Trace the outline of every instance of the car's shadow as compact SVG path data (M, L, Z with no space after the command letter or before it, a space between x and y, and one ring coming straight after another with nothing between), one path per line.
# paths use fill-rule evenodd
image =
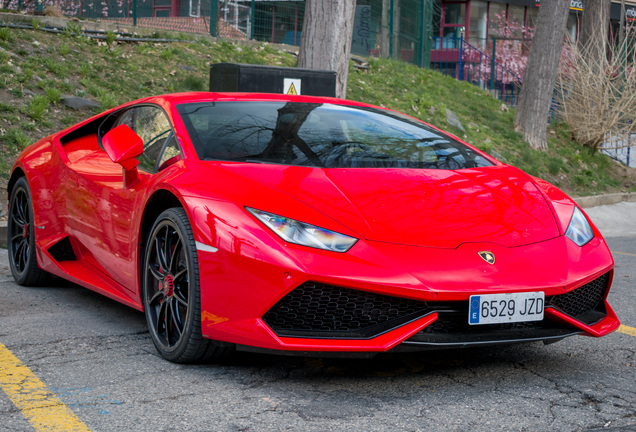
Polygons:
M341 358L296 356L235 351L226 359L190 366L196 369L209 369L217 372L221 369L233 375L261 375L266 381L268 376L291 376L302 379L310 379L330 377L347 377L365 379L433 374L444 374L483 367L490 368L521 368L534 365L543 368L561 367L565 369L584 367L564 349L560 348L563 342L548 346L536 342L525 344L456 349L434 350L405 353L380 353L371 358ZM86 323L89 317L101 327L108 326L108 331L123 333L129 331L142 337L137 341L144 344L143 351L158 357L148 333L143 313L82 287L59 278L51 278L45 286L31 288L17 287L19 297L28 299L28 307L45 310L54 303L56 313L75 314ZM563 363L577 363L567 366Z
M293 370L295 376L315 377L342 376L362 378L407 376L417 374L437 374L483 367L524 367L531 364L558 364L566 360L562 350L552 351L541 343L530 343L530 344L436 350L403 353L381 353L371 358L349 358L309 357L238 352L220 362L207 364L211 367L220 366L241 369L249 369L256 368L262 371L280 369Z

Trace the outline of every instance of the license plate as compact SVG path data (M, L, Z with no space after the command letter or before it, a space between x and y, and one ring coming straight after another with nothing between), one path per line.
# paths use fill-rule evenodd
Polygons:
M544 292L529 292L525 293L494 294L484 295L474 295L470 297L469 318L469 324L473 325L535 321L543 320L544 314Z

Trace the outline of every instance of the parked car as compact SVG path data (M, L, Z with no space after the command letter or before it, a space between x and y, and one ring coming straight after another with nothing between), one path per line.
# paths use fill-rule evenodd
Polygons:
M9 184L8 248L12 275L22 285L40 284L51 274L71 281L144 312L152 339L161 356L173 362L192 362L221 357L233 349L298 354L370 355L381 352L446 348L539 341L552 342L574 335L603 336L618 328L619 322L607 300L615 266L603 237L576 204L555 186L507 165L451 135L404 114L361 103L339 99L267 94L184 93L152 97L124 104L43 139L25 149L14 165Z

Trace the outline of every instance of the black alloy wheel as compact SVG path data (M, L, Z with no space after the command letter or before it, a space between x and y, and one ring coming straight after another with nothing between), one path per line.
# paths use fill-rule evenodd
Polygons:
M14 186L11 193L9 204L8 233L7 241L10 266L13 277L19 285L30 286L41 284L49 275L38 267L35 246L35 227L31 197L26 177L21 177Z
M173 208L165 211L157 218L146 243L143 268L142 293L147 324L154 344L162 357L172 362L187 363L217 358L226 353L227 348L218 346L203 337L201 331L201 315L198 261L193 233L186 212L181 208Z

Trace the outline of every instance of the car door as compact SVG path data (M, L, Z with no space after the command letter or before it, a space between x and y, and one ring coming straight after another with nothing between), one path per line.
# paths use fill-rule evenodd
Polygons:
M110 127L126 124L142 138L145 150L138 158L138 181L129 188L124 187L122 169L121 165L111 161L103 150L98 150L91 160L70 165L76 177L77 190L67 190L67 200L69 212L69 224L76 239L83 247L82 255L94 266L114 280L125 290L135 294L138 286L138 248L137 233L145 195L153 176L164 168L167 162L181 158L182 153L174 134L174 130L166 114L160 107L153 105L140 105L116 114L117 118ZM81 200L72 198L74 194L80 194L85 198Z

